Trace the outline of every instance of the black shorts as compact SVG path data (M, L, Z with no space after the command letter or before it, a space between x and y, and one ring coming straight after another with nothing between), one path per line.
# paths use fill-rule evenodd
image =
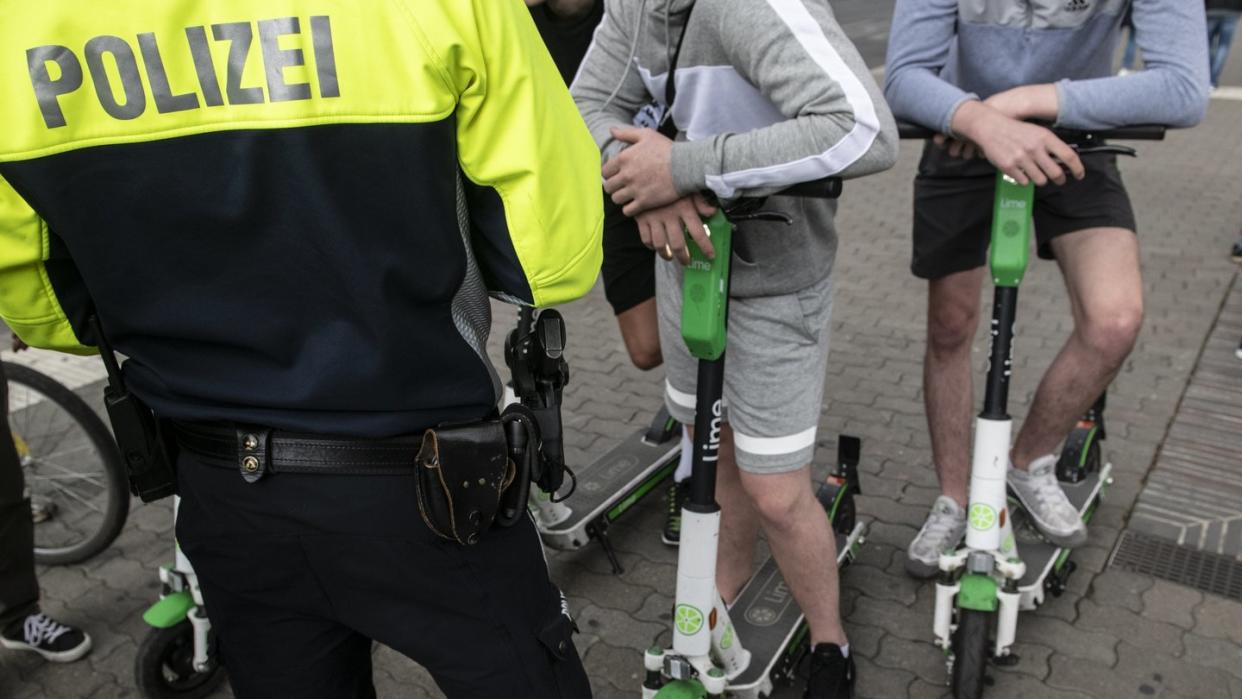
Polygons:
M640 237L636 222L622 213L621 208L616 206L606 194L604 198L605 218L603 238L604 254L602 269L606 298L617 315L655 297L655 253L644 245Z
M986 265L990 238L996 173L986 161L951 160L936 146L929 144L924 153L915 182L912 273L918 278L935 279ZM1097 154L1082 157L1087 177L1080 181L1069 179L1065 185L1050 184L1036 189L1033 217L1038 256L1044 259L1054 259L1050 243L1055 237L1091 228L1110 227L1136 231L1134 212L1113 155Z

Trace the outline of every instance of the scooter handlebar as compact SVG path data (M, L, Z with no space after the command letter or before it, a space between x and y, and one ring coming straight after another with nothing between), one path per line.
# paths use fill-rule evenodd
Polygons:
M773 196L784 196L823 199L835 199L841 196L843 189L843 179L832 177L796 184L776 192Z
M1051 129L1061 138L1068 141L1112 139L1116 140L1146 140L1151 141L1164 140L1168 127L1160 125L1135 125L1099 130L1083 130L1056 128ZM898 128L900 139L923 140L934 138L939 132L912 123L898 122Z
M928 140L933 138L939 133L930 129L914 124L906 122L897 122L899 138L905 140Z

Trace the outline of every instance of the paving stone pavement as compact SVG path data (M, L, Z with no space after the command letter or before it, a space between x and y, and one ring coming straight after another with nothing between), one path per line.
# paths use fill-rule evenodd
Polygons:
M1143 336L1112 390L1108 451L1117 479L1093 526L1067 594L1022 617L1018 631L1019 664L994 670L991 697L1242 697L1242 605L1138 575L1103 568L1131 509L1236 270L1224 256L1242 221L1242 199L1233 183L1242 178L1242 103L1216 102L1204 126L1160 144L1141 144L1142 158L1122 165L1140 216L1148 316ZM848 185L841 209L836 312L817 462L828 464L840 432L864 437L860 515L872 522L869 539L855 565L843 574L842 607L859 668L859 695L866 697L936 697L945 695L944 656L930 643L932 588L907 579L902 572L903 551L936 493L921 405L924 287L908 275L910 184L918 149L908 148L894 171ZM26 655L0 652L0 697L133 697L133 656L146 631L139 614L158 594L155 568L172 553L170 505L135 504L127 527L114 546L84 566L40 569L45 607L55 616L87 627L97 644L88 659L68 666L53 666ZM597 693L602 699L637 696L641 650L667 629L677 554L658 541L663 503L653 496L615 525L611 534L626 572L614 577L600 548L549 555L552 576L565 588L582 630L576 639ZM585 300L566 307L572 379L564 402L569 463L582 464L646 422L660 400L662 376L631 368L603 295L598 288ZM1064 293L1053 264L1039 263L1023 286L1012 400L1020 419L1040 376L1072 325ZM426 673L406 659L379 647L375 675L381 697L440 697ZM515 315L499 305L491 353L499 361L500 341ZM974 348L982 374L986 344L981 331ZM778 696L799 696L790 688Z
M1186 548L1242 559L1242 460L1239 456L1239 430L1242 426L1242 363L1235 354L1242 334L1242 285L1234 283L1178 409L1178 413L1161 448L1158 460L1134 509L1130 529L1168 539Z

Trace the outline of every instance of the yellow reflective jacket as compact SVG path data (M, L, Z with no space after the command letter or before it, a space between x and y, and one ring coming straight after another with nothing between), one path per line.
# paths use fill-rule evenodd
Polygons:
M484 349L491 319L487 292L536 306L562 303L587 292L600 265L601 200L597 152L521 0L281 0L0 2L0 316L31 346L86 352L94 342L87 318L97 312L117 350L127 355L126 381L163 416L176 419L246 421L286 429L376 436L409 432L442 420L474 418L494 406L498 384Z

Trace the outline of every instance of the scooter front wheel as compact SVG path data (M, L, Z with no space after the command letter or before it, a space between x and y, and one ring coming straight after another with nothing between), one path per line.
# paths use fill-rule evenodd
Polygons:
M985 683L985 673L988 659L989 631L994 614L989 612L958 608L958 625L953 637L953 650L954 654L952 684L954 699L982 699Z
M210 666L206 672L198 672L193 668L194 645L194 628L188 619L166 628L153 628L144 639L136 655L135 680L141 695L149 699L200 699L212 693L226 677L225 671L214 656L210 659Z

